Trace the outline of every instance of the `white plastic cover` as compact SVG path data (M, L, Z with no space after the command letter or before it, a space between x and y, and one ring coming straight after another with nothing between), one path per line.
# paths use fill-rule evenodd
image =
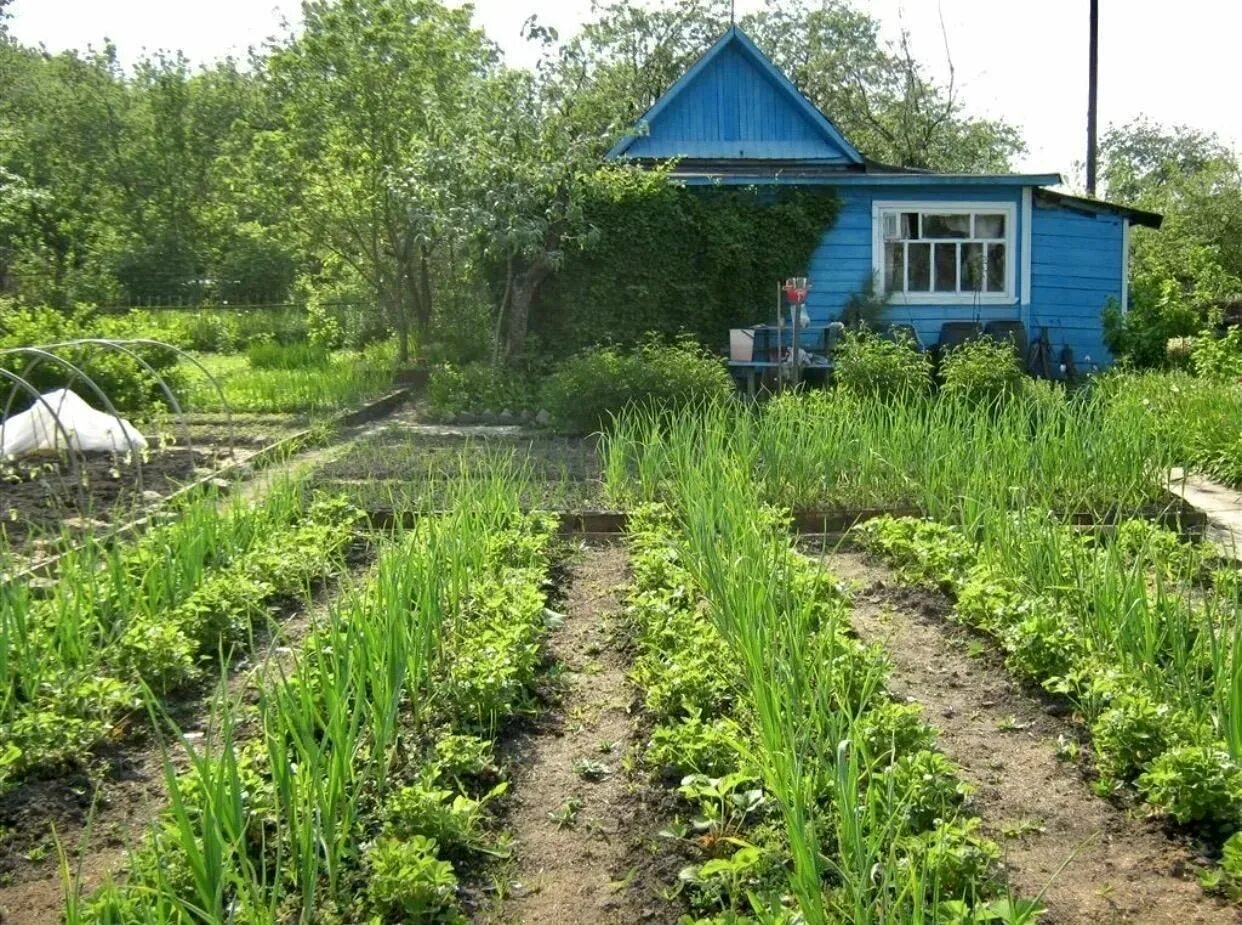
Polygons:
M148 447L145 438L128 421L94 409L72 390L58 389L46 393L27 410L8 419L0 428L0 455L13 459L43 452L53 452L63 449L67 433L70 450L82 452L110 452L123 453Z

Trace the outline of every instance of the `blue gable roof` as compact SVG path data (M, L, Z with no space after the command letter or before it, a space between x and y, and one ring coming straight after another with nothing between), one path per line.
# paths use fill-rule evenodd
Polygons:
M627 136L610 151L607 158L667 159L671 158L775 160L832 165L861 165L864 159L827 117L808 101L741 30L733 26L656 103L641 119L638 133Z

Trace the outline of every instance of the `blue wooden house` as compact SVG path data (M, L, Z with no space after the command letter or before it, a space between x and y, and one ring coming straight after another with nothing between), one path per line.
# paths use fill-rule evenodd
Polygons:
M1055 358L1053 376L1067 347L1078 370L1112 362L1103 339L1101 312L1111 300L1126 308L1130 226L1159 226L1161 216L1049 190L1063 179L1057 174L945 174L884 166L868 159L773 64L740 29L731 27L651 108L636 127L609 152L608 158L646 165L673 162L673 181L691 185L829 185L836 189L841 207L836 220L825 232L805 271L812 284L806 307L813 327L839 318L850 296L871 281L888 297L883 321L913 328L922 346L940 344L946 329L991 325L992 329L1017 328L1034 340L1044 334Z

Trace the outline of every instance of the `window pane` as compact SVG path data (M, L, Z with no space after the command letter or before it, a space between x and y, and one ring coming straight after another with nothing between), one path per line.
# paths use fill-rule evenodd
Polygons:
M957 244L935 244L934 249L934 287L936 292L957 292Z
M988 244L987 249L987 292L1005 292L1007 278L1006 267L1006 248L1004 244Z
M930 290L931 250L931 245L923 243L912 243L907 245L908 251L907 267L908 271L907 282L907 290L914 292L925 292Z
M923 238L970 238L970 215L938 214L923 214Z
M909 212L901 214L901 224L900 231L902 239L917 239L919 236L919 213L915 212Z
M900 292L904 290L904 244L890 242L885 244L885 268L884 287L886 292Z
M977 243L966 243L961 246L961 287L963 291L981 291L983 287L983 251L984 245Z
M1002 214L977 214L975 218L975 226L974 237L984 239L1003 239L1005 235L1005 222L1006 216Z

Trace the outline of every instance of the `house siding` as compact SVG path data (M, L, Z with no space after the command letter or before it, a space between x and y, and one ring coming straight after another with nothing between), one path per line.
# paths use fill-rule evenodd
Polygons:
M850 296L862 290L873 273L873 235L872 206L876 202L1001 202L1014 208L1016 224L1014 231L1015 295L1021 291L1021 246L1022 236L1021 187L948 187L939 185L890 188L840 187L838 191L841 205L836 222L825 234L811 258L808 274L812 285L807 304L812 321L820 323L839 318ZM938 342L941 325L947 321L965 321L1020 320L1021 307L1016 296L1012 303L1002 305L940 304L936 303L891 305L886 308L882 319L888 323L913 325L924 347Z
M1089 363L1104 366L1113 360L1104 342L1101 314L1111 298L1121 304L1125 269L1125 219L1115 214L1088 214L1060 207L1043 206L1037 202L1033 210L1032 231L1032 293L1031 322L1032 336L1037 336L1041 327L1046 327L1056 360L1063 345L1071 346L1078 371L1084 371Z
M647 126L647 134L634 139L626 155L645 158L689 157L694 158L810 159L825 163L846 163L849 157L843 149L830 141L774 80L737 47L727 47L709 61Z

